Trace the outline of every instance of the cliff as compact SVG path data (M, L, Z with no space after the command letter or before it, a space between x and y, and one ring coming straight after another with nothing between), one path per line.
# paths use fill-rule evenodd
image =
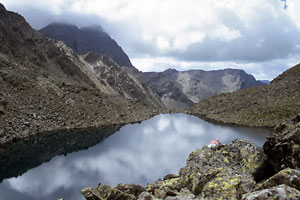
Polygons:
M246 73L242 70L232 69L217 70L211 71L196 70L182 71L178 71L173 69L169 69L163 72L147 72L142 74L145 80L157 93L160 97L163 103L169 108L187 108L195 103L197 103L214 95L222 93L227 93L248 88L255 86L260 86L265 84L256 80L253 76Z
M93 52L101 54L105 54L117 62L120 66L133 67L127 55L117 43L115 40L114 40L100 27L95 26L79 28L73 25L54 23L41 29L40 32L45 36L54 39L62 41L69 47L79 54L85 54L89 52Z

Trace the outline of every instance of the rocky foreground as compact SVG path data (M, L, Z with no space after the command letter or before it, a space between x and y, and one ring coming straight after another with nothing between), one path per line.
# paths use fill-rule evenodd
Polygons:
M185 199L189 200L196 199L242 199L246 200L265 199L300 199L300 115L291 122L277 126L273 135L269 137L263 148L258 147L252 142L237 140L228 145L220 144L215 147L209 148L205 146L192 152L188 158L186 166L181 169L178 174L170 174L152 184L148 184L145 188L139 185L131 184L119 184L114 187L110 187L101 183L95 188L86 188L82 190L82 193L87 200L101 200L105 199L110 200L124 199L133 200L137 199L142 200L160 199L177 200Z

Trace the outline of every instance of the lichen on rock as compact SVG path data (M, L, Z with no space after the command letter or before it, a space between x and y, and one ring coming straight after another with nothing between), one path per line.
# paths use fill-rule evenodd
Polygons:
M277 186L275 186L270 188L257 191L243 195L242 200L260 200L264 199L273 200L296 200L300 199L300 191L294 188L292 188L284 184L281 185Z

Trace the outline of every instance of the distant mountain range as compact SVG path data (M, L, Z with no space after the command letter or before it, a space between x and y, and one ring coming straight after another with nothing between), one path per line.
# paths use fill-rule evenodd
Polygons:
M172 108L186 108L192 105L210 97L217 94L223 93L227 93L255 86L260 86L266 84L259 81L256 81L254 77L246 73L242 70L233 69L229 69L209 71L198 70L180 71L182 72L173 69L169 69L163 72L151 72L143 73L143 76L146 82L146 83L150 84L160 97L162 101L167 107Z
M94 26L79 28L74 25L55 23L53 23L39 30L44 36L54 39L62 41L76 52L79 54L85 54L89 52L93 52L101 54L105 54L110 57L118 64L121 66L132 67L131 62L126 54L122 49L117 43L117 42L110 37L100 26Z
M265 85L265 83L255 80L255 78L241 70L231 69L219 70L213 71L193 70L180 72L170 69L163 72L155 72L139 73L138 70L132 66L128 57L114 40L100 27L90 27L78 29L77 26L65 24L51 24L40 30L45 36L62 41L72 49L80 54L84 54L89 52L93 52L106 55L114 60L118 64L121 66L130 66L136 75L139 74L140 80L144 78L145 84L150 85L152 88L158 95L166 107L172 109L184 109L202 100L217 94L235 91L255 86Z
M292 119L296 116L300 116L300 64L298 64L283 73L273 80L267 85L259 87L254 87L244 90L234 92L227 94L221 94L203 101L193 106L189 109L189 113L209 119L226 123L251 126L268 127L273 127L279 124Z

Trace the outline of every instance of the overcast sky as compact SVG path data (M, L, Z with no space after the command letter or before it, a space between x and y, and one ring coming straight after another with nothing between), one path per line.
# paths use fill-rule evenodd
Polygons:
M287 0L288 9L284 9L284 2L279 0L45 0L1 0L7 9L17 12L24 16L34 28L39 29L53 22L65 22L74 24L79 26L100 25L114 38L129 56L133 64L142 71L161 71L171 67L179 70L196 69L202 69L207 70L227 68L240 68L253 75L258 79L272 79L285 70L300 62L300 2L299 0Z

